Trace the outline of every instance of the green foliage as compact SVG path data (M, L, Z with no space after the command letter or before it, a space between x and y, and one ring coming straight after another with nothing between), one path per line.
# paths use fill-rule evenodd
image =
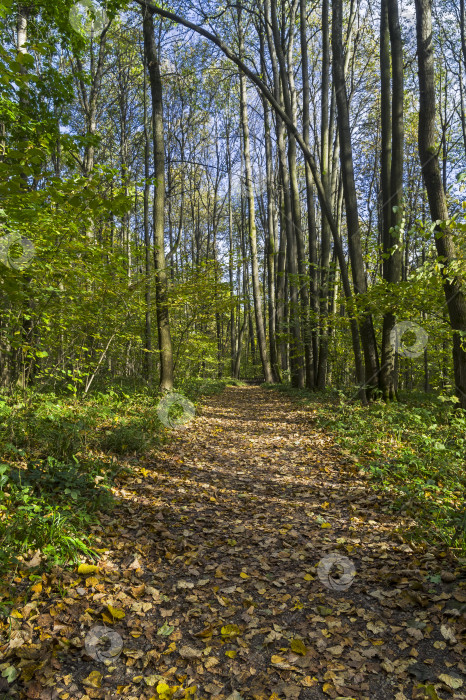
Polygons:
M29 558L37 549L48 564L75 561L80 554L93 555L94 542L89 530L101 512L111 509L113 500L111 488L114 477L121 471L130 467L130 462L116 462L114 455L129 458L134 454L139 459L168 439L168 430L160 423L157 412L160 396L151 394L147 388L130 391L115 388L97 389L84 399L51 393L40 393L31 389L0 397L0 462L0 569L6 570L19 562L18 557ZM239 381L228 379L190 378L176 388L196 403L203 396L221 392L227 385L241 385Z
M28 463L26 467L14 467L4 464L0 466L0 541L1 545L0 567L6 569L15 565L18 557L39 550L49 563L74 561L79 554L93 555L89 537L85 534L97 510L109 507L111 501L105 476L99 466L87 464L87 471L77 460L68 465L51 457L47 459Z
M388 404L376 402L366 408L343 393L330 392L320 395L272 385L272 387L286 392L313 410L317 425L335 434L337 444L355 456L360 467L369 473L373 486L386 490L391 496L394 509L401 509L415 520L411 536L427 541L439 541L466 552L466 477L464 471L466 452L466 412L460 409L446 408L449 398L417 393L402 395L401 401Z
M11 568L19 556L29 557L37 548L47 563L74 561L81 553L92 555L93 545L90 528L100 512L108 510L112 504L111 486L114 476L124 467L115 461L113 455L143 454L166 439L166 432L157 417L158 397L151 396L148 391L134 392L130 395L115 389L97 391L83 400L28 390L0 399L0 482L0 568Z
M179 384L180 388L191 400L195 401L199 399L200 397L213 395L221 393L227 386L241 386L245 383L238 380L230 378L187 378Z

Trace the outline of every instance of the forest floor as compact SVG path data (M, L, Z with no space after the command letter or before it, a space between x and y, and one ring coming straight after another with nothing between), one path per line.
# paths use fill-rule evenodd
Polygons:
M111 513L103 514L95 531L102 558L94 564L84 562L73 570L56 568L31 585L29 579L16 574L18 600L0 648L0 697L46 698L152 698L283 699L351 698L377 700L413 698L466 698L464 653L466 596L466 581L448 553L432 546L406 543L402 534L408 523L389 509L389 494L374 489L352 459L335 445L331 434L317 428L311 413L283 395L256 387L233 387L205 399L197 417L168 444L158 448L118 477L113 491L117 502Z

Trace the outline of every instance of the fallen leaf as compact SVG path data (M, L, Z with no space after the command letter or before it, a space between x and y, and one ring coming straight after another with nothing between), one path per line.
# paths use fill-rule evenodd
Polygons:
M95 688L100 688L102 684L103 677L101 673L95 670L89 674L89 676L82 681L84 685L89 686Z

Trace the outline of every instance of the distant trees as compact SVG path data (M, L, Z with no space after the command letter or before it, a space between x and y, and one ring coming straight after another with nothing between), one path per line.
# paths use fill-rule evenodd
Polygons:
M19 231L33 241L38 253L26 270L3 266L1 331L2 383L12 387L20 378L80 390L106 376L157 384L165 391L192 374L261 375L267 382L289 379L294 386L323 391L327 386L353 387L363 401L379 397L394 401L400 389L416 385L454 392L464 407L465 369L464 249L459 238L465 227L460 176L466 146L465 95L464 3L450 8L448 31L436 20L437 4L416 0L417 25L401 15L397 0L381 0L380 7L330 0L317 9L306 0L266 0L259 8L246 1L219 14L216 1L175 14L143 0L109 3L108 18L96 35L78 34L67 19L72 2L36 0L4 12L0 23L12 40L1 55L0 80L5 89L0 102L0 211L4 234ZM397 323L408 320L427 329L430 352L397 354ZM75 293L81 275L87 279L79 296ZM419 79L414 65L416 35Z

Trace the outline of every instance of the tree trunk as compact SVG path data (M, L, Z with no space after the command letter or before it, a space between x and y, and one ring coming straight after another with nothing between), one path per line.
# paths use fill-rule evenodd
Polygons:
M403 219L403 144L404 138L403 115L404 86L403 73L403 52L397 0L383 0L381 10L381 127L382 133L381 178L383 231L382 236L384 257L383 264L383 278L390 284L397 284L401 277L401 230ZM396 323L395 315L389 311L384 315L382 337L382 359L380 375L380 385L385 401L396 399L395 353L390 334ZM390 52L392 71L392 96L390 96Z
M330 250L330 232L328 222L324 214L321 216L321 248L320 271L320 331L317 387L320 391L325 389L328 360L328 344L329 340L328 313ZM328 103L329 89L329 67L330 63L329 42L329 0L323 0L322 5L322 69L321 92L321 173L322 183L327 197L330 202L330 177L329 168L330 164L329 149L329 107Z
M150 235L149 213L150 175L150 143L149 128L147 110L147 71L145 65L144 70L144 175L145 179L144 186L143 212L144 222L145 271L145 313L144 364L145 376L149 384L152 380L152 345L151 312L151 284L150 286L151 264Z
M265 331L261 299L258 263L256 226L255 219L255 207L250 154L250 140L247 108L246 79L243 73L240 73L240 102L245 170L245 174L248 205L248 222L251 257L252 286L255 312L256 330L260 356L265 382L273 383L273 376L267 352ZM241 24L241 10L238 9L238 22L240 46L240 56L244 54L244 41Z
M277 255L276 224L275 197L273 177L273 155L270 120L270 107L266 99L262 95L262 100L264 119L264 131L266 166L266 191L267 195L266 234L267 284L268 291L267 298L270 356L271 365L274 382L281 383L281 374L278 362L278 357L276 331L276 291L275 287ZM263 35L261 33L260 41L261 70L265 74L266 67Z
M313 390L316 384L317 364L318 353L317 344L318 295L317 278L317 235L314 202L314 191L312 181L312 174L308 163L305 163L306 194L307 204L309 251L310 299L310 310L313 318L307 318L304 333L308 336L312 347L311 358L311 366L307 368L306 377L306 387ZM306 31L307 24L306 11L306 0L300 0L300 34L302 65L302 77L303 87L302 104L303 138L308 148L310 144L310 96L309 73L308 46Z
M466 408L466 298L458 277L447 270L458 258L451 230L447 227L448 209L439 166L436 126L435 77L432 26L432 14L431 0L415 0L420 103L419 108L419 122L418 141L420 158L424 182L427 192L431 217L434 222L438 222L435 227L435 241L438 254L445 262L446 266L443 270L443 284L450 321L453 332L453 357L456 393L462 408Z
M355 294L364 294L367 290L360 235L358 207L354 173L349 111L345 80L343 44L342 39L342 0L334 0L333 4L332 25L332 38L333 70L337 107L337 118L340 146L340 155L347 223L349 249ZM378 356L372 319L368 313L364 313L360 326L360 332L365 362L365 379L367 395L370 398L377 383L379 371Z
M288 151L288 159L286 153L284 128L281 122L277 119L277 146L280 162L280 174L283 186L284 203L285 207L283 214L287 237L287 267L289 287L289 311L291 335L290 346L290 358L291 382L294 387L303 388L305 384L305 368L303 362L303 351L299 313L299 296L298 238L294 229L297 223L297 218L299 209L298 202L296 176L296 146L293 134L289 134ZM270 6L271 10L270 14L272 29L272 34L268 34L270 52L278 62L278 70L275 66L274 74L275 92L277 101L281 101L280 94L280 85L286 112L290 120L292 110L288 84L288 77L282 49L277 17L276 0L271 0Z
M154 237L155 286L157 310L157 319L160 359L160 391L170 391L173 387L173 353L170 326L168 303L168 282L165 258L164 241L165 170L163 111L162 86L158 56L155 43L153 19L152 15L143 10L143 25L145 52L151 90L152 104L154 171L156 182L154 193L153 227Z
M228 120L226 134L226 154L228 174L228 226L229 248L229 274L230 296L230 341L231 363L231 376L235 378L236 366L235 356L236 354L236 331L235 308L233 301L234 297L234 259L233 236L233 219L232 196L232 168L230 146L230 115L228 115Z

